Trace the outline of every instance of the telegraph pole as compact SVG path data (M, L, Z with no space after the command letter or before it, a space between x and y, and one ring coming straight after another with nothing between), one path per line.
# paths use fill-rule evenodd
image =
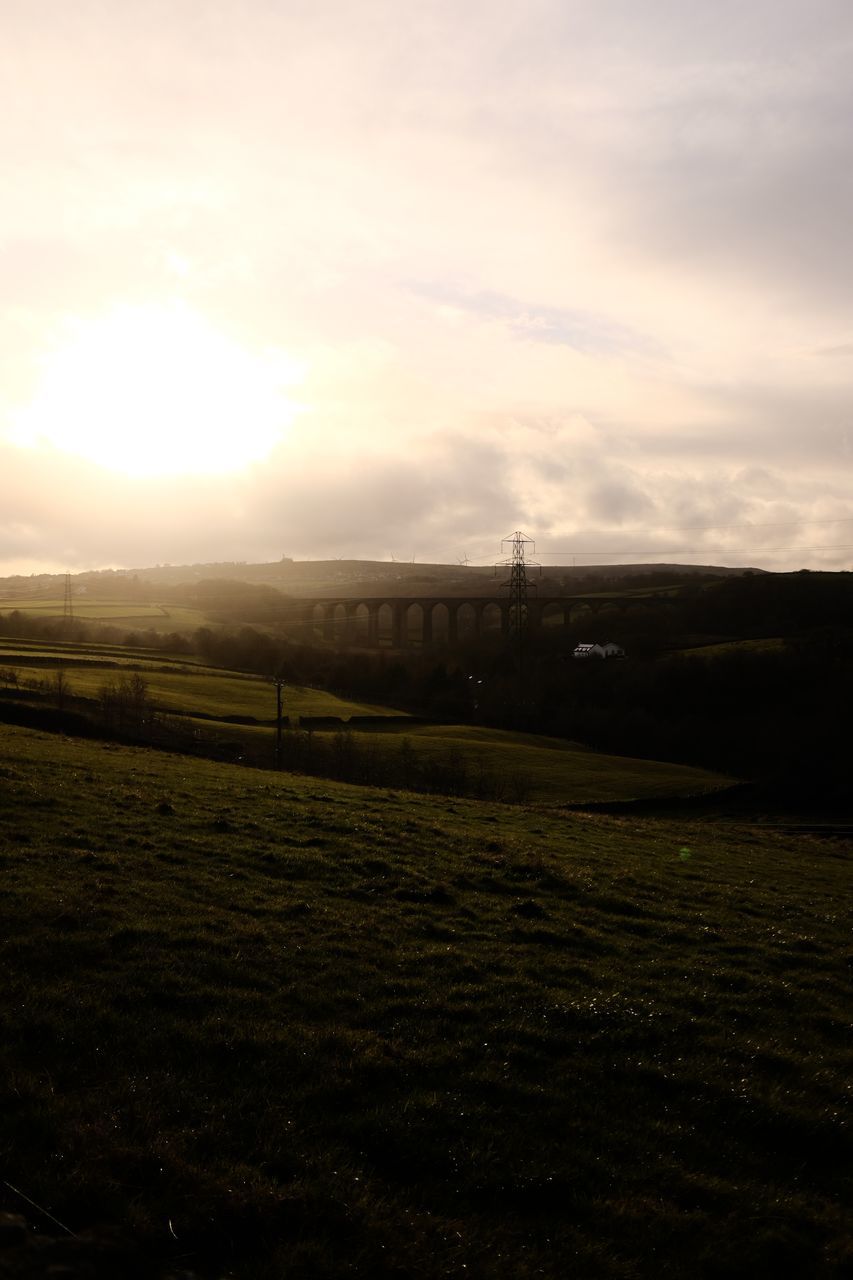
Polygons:
M276 674L273 678L276 691L276 735L275 758L275 766L276 770L281 770L282 724L282 693L284 686L284 680L282 676Z
M73 598L71 580L71 574L66 572L64 582L63 613L63 630L66 634L70 634L73 629Z

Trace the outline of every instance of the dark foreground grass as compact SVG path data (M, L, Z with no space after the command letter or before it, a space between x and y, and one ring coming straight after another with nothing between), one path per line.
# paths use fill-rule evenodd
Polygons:
M545 816L519 809L364 790L2 728L0 740L0 871L3 891L0 1175L75 1230L100 1222L118 1225L153 1260L171 1259L204 1275L247 1277L667 1277L850 1276L853 1259L849 1212L851 1182L849 982L853 951L847 910L851 850L833 842L674 822Z

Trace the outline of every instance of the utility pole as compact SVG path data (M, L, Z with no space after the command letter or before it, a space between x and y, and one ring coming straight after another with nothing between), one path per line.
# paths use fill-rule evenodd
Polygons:
M282 724L282 693L285 683L282 675L275 675L273 679L276 691L276 734L275 757L275 766L276 770L281 770Z
M70 573L66 573L64 583L63 612L63 630L70 634L73 628L73 598Z
M542 568L538 563L527 559L527 548L535 552L535 542L519 530L512 535L502 540L502 552L510 545L512 555L495 566L510 569L510 578L502 584L502 589L509 593L509 636L510 646L516 656L519 678L522 672L524 651L528 630L529 617L528 596L531 590L535 592L536 586L528 582L527 568Z

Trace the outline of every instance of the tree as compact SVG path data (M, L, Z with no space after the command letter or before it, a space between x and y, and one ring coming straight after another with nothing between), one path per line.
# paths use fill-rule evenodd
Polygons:
M71 693L71 687L65 668L59 668L49 680L47 684L48 689L52 696L59 711L63 710Z

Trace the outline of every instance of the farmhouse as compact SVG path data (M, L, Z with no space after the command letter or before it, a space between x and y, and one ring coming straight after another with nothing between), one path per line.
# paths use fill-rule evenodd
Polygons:
M613 658L625 658L625 652L623 648L611 641L601 643L582 643L577 645L573 652L574 658L579 659L598 658L602 659Z

